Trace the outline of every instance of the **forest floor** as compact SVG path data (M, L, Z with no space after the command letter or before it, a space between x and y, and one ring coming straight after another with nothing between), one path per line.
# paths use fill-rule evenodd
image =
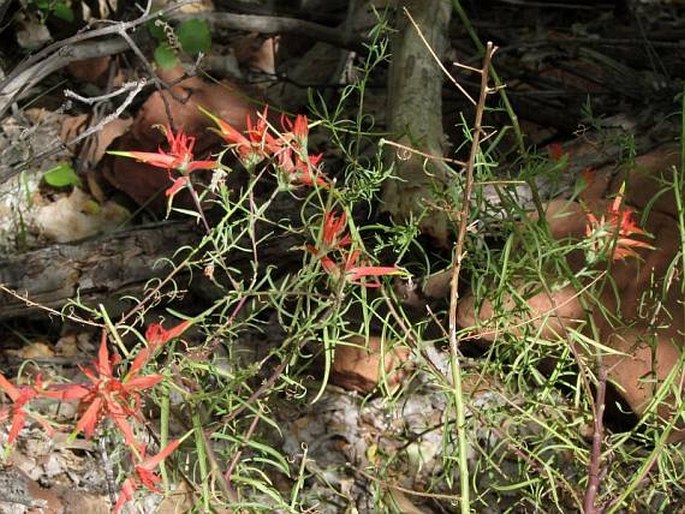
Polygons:
M334 513L553 512L660 512L685 508L683 300L684 208L682 204L685 8L676 2L536 2L503 0L400 2L307 0L280 2L155 2L163 17L133 5L77 7L71 2L0 2L0 372L1 406L0 512L309 512ZM409 32L431 40L418 65L402 46ZM399 96L418 83L417 103Z

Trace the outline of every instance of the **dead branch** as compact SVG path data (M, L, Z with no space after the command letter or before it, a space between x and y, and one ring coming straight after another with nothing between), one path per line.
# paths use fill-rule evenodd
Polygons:
M159 262L163 258L173 255L177 249L195 242L198 238L197 229L193 223L178 223L174 222L134 229L116 233L107 237L85 241L75 245L59 244L30 252L0 259L0 284L17 294L12 295L5 292L0 295L0 320L36 313L41 309L38 305L58 310L69 300L78 296L86 304L92 301L109 303L109 299L134 292L141 292L147 280L166 276L172 268L170 262Z

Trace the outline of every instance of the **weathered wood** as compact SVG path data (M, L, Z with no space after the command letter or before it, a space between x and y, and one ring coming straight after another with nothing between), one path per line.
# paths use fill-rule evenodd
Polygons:
M388 117L390 131L396 142L437 158L432 160L416 154L401 155L397 148L391 148L387 155L389 163L394 165L394 174L398 179L386 181L383 193L384 208L396 219L407 219L411 216L421 215L434 199L434 190L444 188L447 180L447 169L439 159L443 158L442 94L443 74L431 53L431 49L440 59L447 45L447 30L452 8L448 0L406 0L400 3L410 14L420 29L425 41L421 37L402 11L397 11L398 23L396 36L392 43L392 57L388 81ZM447 219L443 212L431 208L431 215L422 218L421 229L443 243L447 241Z
M73 244L58 244L23 254L10 256L0 259L0 284L35 303L58 310L70 299L80 296L81 302L95 304L135 292L141 292L146 282L153 278L166 276L172 268L170 262L159 259L171 257L178 248L196 242L200 236L197 226L190 222L171 222L138 228ZM3 291L0 295L0 320L37 313L39 309Z

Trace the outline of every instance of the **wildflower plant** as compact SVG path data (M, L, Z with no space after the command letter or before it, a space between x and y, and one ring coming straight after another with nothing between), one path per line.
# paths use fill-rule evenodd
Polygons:
M540 326L520 321L528 293L553 293L568 286L583 292L583 301L595 308L603 291L613 287L601 265L634 258L637 250L649 250L648 237L619 193L604 212L584 212L585 237L576 241L554 239L496 171L497 148L473 151L474 206L461 200L461 170L453 170L456 186L439 200L456 224L464 223L463 267L477 303L492 302L496 337L481 360L458 367L474 335L474 327L460 327L458 351L449 355L446 374L428 355L433 342L422 327L446 314L439 304L414 324L390 282L411 277L407 267L427 276L448 262L445 253L429 254L418 241L416 220L384 226L360 226L384 181L393 174L380 153L364 152L383 137L368 114L367 89L374 72L388 61L388 27L383 17L369 35L368 53L357 67L358 80L340 89L336 106L312 94L310 105L314 123L305 114L272 116L268 108L247 117L244 131L202 108L225 147L220 154L198 159L194 138L165 126L166 143L155 152L117 151L109 153L146 163L169 175L168 202L184 188L191 192L203 221L202 205L212 204L218 214L196 246L180 249L181 262L165 278L151 282L142 299L115 324L105 320L96 362L83 368L84 381L14 385L0 373L0 388L12 403L0 410L0 417L9 427L8 445L14 444L23 426L33 418L49 431L58 429L31 407L35 398L79 403L71 437L104 437L106 427L126 450L119 474L121 489L113 509L121 512L142 490L159 491L164 480L176 476L163 462L183 453L183 477L193 483L197 511L270 512L306 512L321 501L305 484L329 489L338 502L348 494L309 460L305 446L299 455L286 455L279 448L283 419L306 403L320 399L330 375L336 346L379 327L389 352L394 344L410 347L417 368L400 388L378 387L388 410L408 404L418 382L436 390L442 417L422 434L410 434L386 455L375 446L365 452L370 466L354 475L368 474L377 512L401 511L384 499L396 488L390 477L407 475L406 463L421 462L410 470L420 477L424 447L410 452L425 433L440 432L439 458L420 494L448 512L469 503L456 495L460 481L472 489L470 505L476 512L497 505L508 512L581 510L592 452L585 437L594 409L595 372L588 361L605 350L594 329L571 331L563 338L542 337ZM616 433L604 436L606 462L602 496L609 510L623 508L622 490L644 486L644 470L655 462L654 496L677 488L669 476L682 478L682 458L665 451L657 426L648 423L643 435L634 430L630 435L652 443L653 455ZM140 319L167 294L169 298L186 290L180 271L189 271L212 300L209 308L169 329L152 323L129 356L118 334L136 334ZM545 155L531 156L518 173L533 187L540 172L564 175L573 163L573 155L554 145ZM248 182L235 192L219 181L200 202L192 181L195 170L231 171L238 166L247 170ZM310 149L313 126L324 132L341 157L340 173L332 173L322 152ZM499 200L498 215L485 238L482 220L486 213L484 184L494 185ZM144 404L155 400L161 413L158 427L144 416ZM587 265L571 270L566 257L579 252L587 256ZM476 382L473 392L455 388L455 376ZM484 388L497 405L489 411L476 396ZM180 340L192 324L198 329L192 344ZM323 362L323 376L312 377L311 363ZM473 141L473 131L464 124L464 141ZM632 505L650 505L649 492ZM153 433L160 440L155 449L145 432ZM465 207L463 220L454 214L454 206ZM261 187L274 176L279 187ZM547 376L539 370L553 363Z
M157 485L161 479L152 471L180 445L180 439L170 443L154 457L146 457L146 445L141 442L140 432L133 427L142 427L146 421L142 410L143 396L164 379L160 374L144 374L143 369L166 343L182 334L191 322L185 321L168 330L157 324L151 324L146 333L146 345L139 348L127 370L121 371L121 360L117 354L110 354L108 332L103 328L96 362L90 367L82 367L81 370L87 381L67 383L46 383L39 374L33 383L17 387L0 374L0 389L13 400L12 422L7 439L8 448L14 444L28 417L32 417L44 427L48 436L53 437L56 430L40 416L34 415L28 410L28 404L34 400L44 399L78 403L79 418L70 437L74 438L82 432L86 439L91 439L99 428L111 422L116 428L134 462L134 475L124 482L120 496L114 507L114 513L120 512L125 503L133 499L139 484L158 493ZM6 417L8 413L6 409L1 413Z
M609 256L613 261L638 257L636 248L655 249L646 242L636 238L636 236L648 236L646 232L639 227L634 218L634 210L624 205L623 196L624 184L619 193L612 202L606 214L602 214L599 218L591 212L586 212L587 223L586 232L588 247L586 251L588 262L594 263L603 256Z

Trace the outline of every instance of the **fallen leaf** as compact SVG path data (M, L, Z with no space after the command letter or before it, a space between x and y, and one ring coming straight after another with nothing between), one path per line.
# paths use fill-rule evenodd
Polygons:
M384 377L391 386L399 383L405 375L403 367L409 357L409 350L405 348L395 348L388 350L388 343L383 344L381 337L371 337L366 341L360 337L355 336L348 341L337 343L335 349L330 382L346 389L359 391L365 393L372 391ZM387 353L383 356L381 352L381 348Z

